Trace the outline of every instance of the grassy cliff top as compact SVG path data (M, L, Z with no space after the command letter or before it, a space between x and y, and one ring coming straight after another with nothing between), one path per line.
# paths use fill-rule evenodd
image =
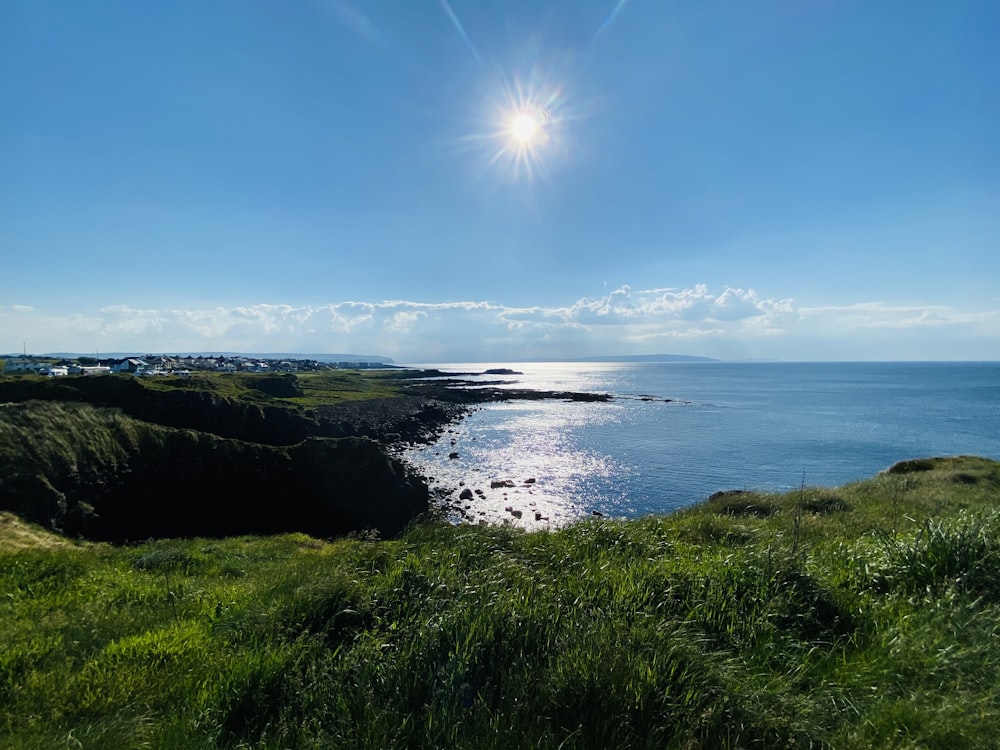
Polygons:
M159 390L180 389L209 391L232 398L260 402L286 403L309 408L348 401L401 396L400 380L413 374L408 371L389 370L385 371L332 370L291 374L263 373L196 373L189 377L163 376L138 379L145 387Z
M188 377L172 376L134 377L129 375L75 376L52 378L28 375L0 377L0 400L25 400L29 398L42 398L92 400L95 395L103 395L127 389L156 392L189 391L204 391L236 401L259 404L313 407L357 400L394 397L402 393L401 382L414 373L404 370L367 371L349 370L332 370L301 373L221 373L197 372Z
M394 542L355 538L327 542L300 535L159 541L127 547L69 544L6 516L0 526L0 743L11 748L86 747L229 748L411 747L922 748L994 747L1000 728L1000 463L967 457L908 462L872 479L834 489L809 488L785 495L727 493L679 514L631 521L596 520L533 535L509 528L421 524Z

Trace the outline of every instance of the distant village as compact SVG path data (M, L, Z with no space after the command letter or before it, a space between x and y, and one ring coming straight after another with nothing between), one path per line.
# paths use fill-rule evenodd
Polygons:
M340 362L329 362L311 359L275 359L257 358L240 355L226 356L190 356L148 355L141 357L114 358L82 357L63 359L19 355L0 360L3 364L0 374L34 374L51 377L74 375L96 375L125 373L140 377L149 376L167 376L188 377L197 372L297 372L339 369L377 369L394 367L383 362L348 361Z

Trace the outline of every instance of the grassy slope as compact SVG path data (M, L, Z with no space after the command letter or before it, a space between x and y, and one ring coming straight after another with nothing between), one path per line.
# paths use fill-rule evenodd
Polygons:
M143 386L152 390L207 390L235 400L274 405L286 404L311 408L354 400L392 397L400 394L399 382L402 376L412 374L405 371L398 370L364 372L355 370L333 370L297 373L293 375L231 373L197 373L188 378L168 377L154 377L137 379ZM279 389L269 388L267 384L286 379L296 383L300 392L283 394Z
M35 550L45 548L56 548L70 546L72 542L59 535L45 530L34 524L29 523L10 512L0 511L0 555L25 550Z
M505 528L421 526L393 542L350 539L326 544L302 535L218 540L168 540L132 547L60 544L35 529L43 543L28 549L8 538L24 524L0 522L0 746L14 748L85 747L217 748L422 747L744 747L929 748L994 747L1000 728L1000 464L966 457L937 461L834 490L807 489L787 496L726 496L674 516L625 522L597 520L549 533L528 534Z
M375 371L334 370L292 374L196 373L186 378L171 376L135 378L126 375L53 378L29 375L0 377L0 400L21 401L30 399L100 401L101 397L135 398L132 392L201 391L218 395L238 403L308 409L350 401L395 397L402 392L401 383L413 373L403 370Z

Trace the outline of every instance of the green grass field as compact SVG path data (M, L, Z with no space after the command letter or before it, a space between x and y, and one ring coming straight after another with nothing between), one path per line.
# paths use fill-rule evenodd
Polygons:
M286 375L271 373L223 373L197 372L188 377L165 376L137 378L137 382L147 389L154 391L189 390L210 392L237 401L267 405L288 405L312 408L354 400L393 397L400 394L400 380L412 376L412 372L400 370L324 370L315 372L303 372ZM275 386L288 382L288 389Z
M0 376L0 398L15 401L31 399L81 400L86 401L114 396L121 400L124 393L133 398L141 392L201 391L218 395L234 401L260 405L287 406L310 408L356 400L393 397L401 394L403 382L414 375L412 370L328 370L289 374L267 373L230 373L196 372L189 377L159 376L137 378L127 375L51 378L34 375Z
M72 543L2 514L0 527L0 748L948 748L993 748L1000 728L1000 463L966 458L914 462L866 481L836 489L806 489L785 495L728 495L675 515L630 521L593 520L548 533L424 523L394 542L355 538L328 542L301 536L168 540L127 547Z

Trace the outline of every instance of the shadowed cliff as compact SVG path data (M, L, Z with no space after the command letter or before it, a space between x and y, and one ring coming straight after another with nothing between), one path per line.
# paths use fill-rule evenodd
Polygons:
M141 421L113 410L80 403L32 401L0 407L0 507L54 529L95 539L121 541L157 537L205 535L213 536L300 531L324 537L372 527L387 535L399 533L414 516L427 509L427 486L374 442L363 438L309 438L290 446L264 445Z

